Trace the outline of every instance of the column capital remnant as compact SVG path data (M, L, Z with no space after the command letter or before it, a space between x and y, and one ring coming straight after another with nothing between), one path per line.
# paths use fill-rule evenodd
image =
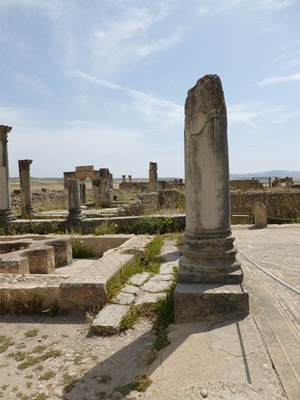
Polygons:
M12 129L13 128L5 125L0 125L0 140L3 141L7 141L7 136L8 134Z

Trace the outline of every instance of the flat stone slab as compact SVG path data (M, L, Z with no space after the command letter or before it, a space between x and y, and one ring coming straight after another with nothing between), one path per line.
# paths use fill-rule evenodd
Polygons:
M163 293L159 292L161 293L144 293L137 297L136 301L135 302L136 305L140 305L144 303L155 303L160 299L164 298L166 295L167 294Z
M129 311L130 307L125 305L108 304L100 311L94 320L91 326L92 331L98 333L102 335L108 335L117 334L119 331L119 327L122 320L125 315Z
M130 305L135 299L135 295L130 293L125 293L121 291L116 297L115 299L119 304L126 305Z
M143 285L142 288L144 290L153 293L160 292L166 290L170 287L170 280L162 280L161 276L160 275L156 275Z
M175 320L177 323L202 321L207 320L215 320L227 316L247 315L249 312L249 298L248 294L244 289L241 284L233 285L199 284L177 283L174 294L174 302Z
M145 272L144 273L136 274L129 279L129 283L130 283L134 285L140 285L146 281L150 276L150 274Z
M178 267L178 259L176 263L176 261L172 262L169 262L161 264L159 272L161 274L173 274L174 267Z
M133 294L137 293L140 290L139 287L131 285L126 285L122 290L121 292Z

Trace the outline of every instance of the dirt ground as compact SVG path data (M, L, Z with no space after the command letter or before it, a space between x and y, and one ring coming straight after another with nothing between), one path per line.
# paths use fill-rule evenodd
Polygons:
M136 399L129 394L136 379L149 370L146 355L153 343L152 324L146 319L142 319L137 322L134 328L115 336L103 337L90 332L88 319L84 313L72 315L58 316L51 318L44 316L17 316L7 315L0 317L0 398L7 399L36 400L55 399L74 400L107 399Z

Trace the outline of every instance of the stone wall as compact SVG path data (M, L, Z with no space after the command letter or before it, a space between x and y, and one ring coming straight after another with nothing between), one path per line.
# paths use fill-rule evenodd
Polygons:
M263 184L257 179L245 179L243 180L230 180L230 187L235 189L246 190L251 189L256 190L261 189L263 188Z
M241 190L231 190L231 214L251 214L255 203L260 202L266 205L269 216L278 216L283 215L293 217L300 215L300 190L296 189L272 188L274 189L254 190L243 191ZM182 192L170 190L156 192L139 194L136 201L125 205L125 215L139 215L151 213L164 209L171 209L182 208L184 201L184 196ZM32 190L32 201L34 210L37 211L51 209L66 209L68 205L67 190L43 190ZM12 192L11 197L12 211L19 213L21 209L21 200L20 195Z
M66 209L68 206L68 197L67 190L52 190L42 189L40 190L32 190L31 195L32 193L32 204L34 211L46 210L55 209ZM21 197L19 191L13 191L11 194L11 207L14 212L19 213L21 212Z
M127 215L139 215L151 213L159 211L165 209L173 209L179 208L184 202L184 193L174 190L165 190L163 191L154 192L148 193L144 193L137 196L137 201L131 202L124 206L126 216Z
M267 189L259 191L231 191L231 214L251 214L255 203L258 202L265 204L267 208L267 215L273 217L280 216L284 216L292 218L295 218L300 215L300 191L296 189L285 190L281 188L277 190L274 189L270 190Z

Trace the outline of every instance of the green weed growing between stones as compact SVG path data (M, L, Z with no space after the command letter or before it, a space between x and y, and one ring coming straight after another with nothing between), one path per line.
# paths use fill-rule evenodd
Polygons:
M72 238L72 252L73 258L80 259L93 257L93 251L87 247L83 241L78 238Z
M99 226L95 229L94 233L96 236L101 235L112 234L116 234L118 230L118 226L117 224L113 222L105 221L104 223Z
M163 239L160 235L156 235L152 241L146 245L145 255L136 257L133 263L127 262L124 267L119 270L115 275L107 284L107 298L110 300L117 295L124 286L130 277L137 273L147 272L154 273L158 273L160 264L157 259L157 255L158 256L163 245Z

